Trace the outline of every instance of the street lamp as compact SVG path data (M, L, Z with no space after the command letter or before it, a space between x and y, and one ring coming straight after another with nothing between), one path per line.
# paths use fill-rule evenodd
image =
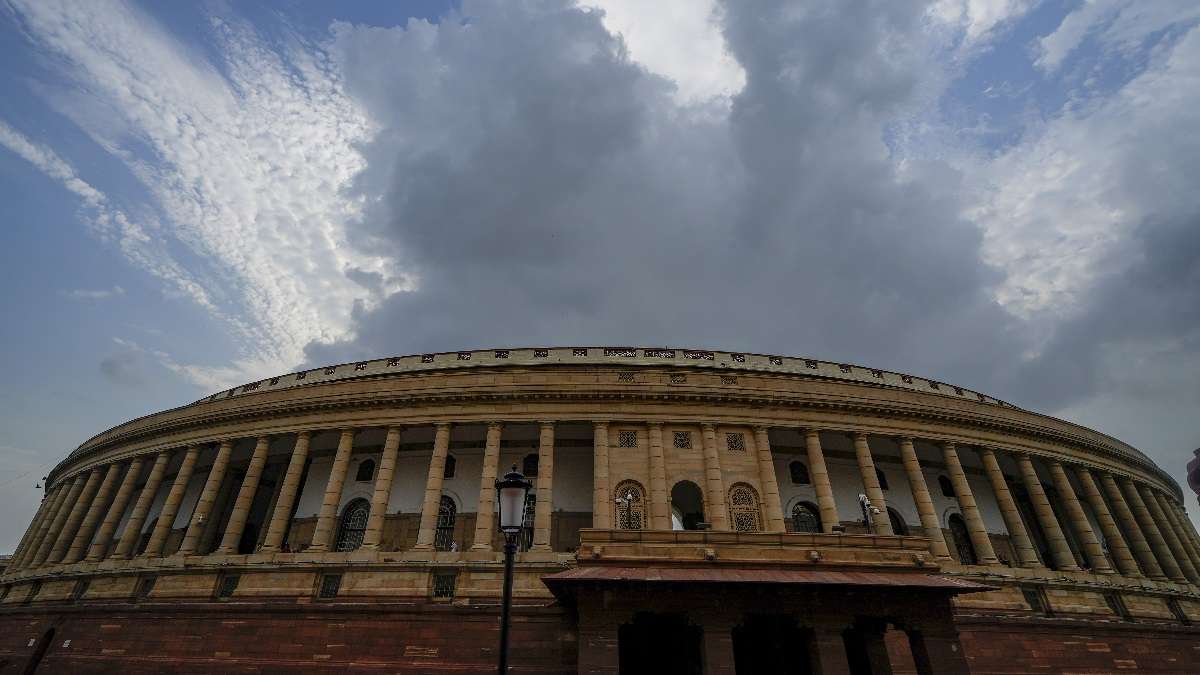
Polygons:
M503 591L500 638L499 673L503 675L507 673L510 614L512 592L514 559L517 546L517 539L524 524L524 515L526 496L532 485L514 466L511 471L495 483L498 500L499 516L499 528L504 536L505 573Z

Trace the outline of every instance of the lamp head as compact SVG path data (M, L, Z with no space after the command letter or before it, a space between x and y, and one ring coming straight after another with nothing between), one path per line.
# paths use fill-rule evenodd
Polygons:
M495 483L498 498L499 516L499 529L506 534L515 534L522 528L524 519L524 508L526 497L531 487L531 483L520 473L514 464L511 471Z

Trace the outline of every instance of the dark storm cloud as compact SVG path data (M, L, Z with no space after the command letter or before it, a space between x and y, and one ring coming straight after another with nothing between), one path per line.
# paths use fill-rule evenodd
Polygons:
M369 164L356 187L370 204L356 243L393 256L417 277L417 290L395 295L377 310L357 313L356 340L307 350L312 364L391 354L510 345L594 344L687 345L823 357L910 371L980 389L1049 412L1085 400L1110 383L1111 360L1131 343L1188 334L1184 353L1196 354L1195 220L1149 219L1128 249L1143 262L1110 275L1063 320L1019 320L995 303L992 292L1003 276L981 260L981 230L959 216L967 206L962 174L938 161L899 162L884 141L890 125L915 103L921 80L937 67L923 30L924 8L912 2L864 1L833 3L729 3L721 18L727 45L746 72L746 86L728 108L678 105L668 82L631 63L621 42L604 30L599 16L563 3L467 4L462 18L385 30L338 26L335 46L352 96L365 103L382 131L365 150ZM1132 199L1163 199L1147 187ZM1184 167L1186 151L1163 152Z
M599 16L564 4L467 5L468 20L390 30L339 29L337 42L350 90L385 129L367 150L370 167L358 185L366 195L383 195L368 211L360 244L392 253L418 275L418 290L396 296L375 312L360 314L355 343L309 348L312 362L356 356L514 344L620 343L701 345L867 361L972 383L987 377L980 353L1012 359L1016 349L1004 338L1007 317L986 293L995 273L979 261L980 232L956 216L960 206L943 183L930 190L920 176L900 178L882 138L888 117L910 103L926 57L917 45L922 10L905 2L841 3L838 11L799 11L783 6L732 4L724 17L729 48L747 70L747 84L731 110L677 106L669 84L628 61L622 43L604 30ZM941 178L958 179L941 166Z

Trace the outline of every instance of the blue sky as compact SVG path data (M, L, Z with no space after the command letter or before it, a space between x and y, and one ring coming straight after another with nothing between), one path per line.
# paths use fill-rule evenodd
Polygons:
M0 5L0 188L4 387L0 404L0 503L10 515L0 526L0 552L14 546L38 501L37 481L78 443L114 424L236 384L314 364L423 351L519 344L676 344L822 357L906 371L955 382L1111 433L1143 449L1177 478L1200 439L1200 201L1194 186L1200 143L1200 5L1183 0L973 0L737 3L661 1L162 3L8 0Z

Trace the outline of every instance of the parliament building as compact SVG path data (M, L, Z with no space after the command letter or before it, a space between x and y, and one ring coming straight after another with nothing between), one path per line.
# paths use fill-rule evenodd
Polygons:
M850 364L773 355L667 348L499 348L393 357L306 370L250 383L105 430L73 450L49 475L43 500L0 580L0 673L495 673L504 564L496 517L495 479L515 467L531 480L516 560L510 672L612 674L1197 672L1200 646L1200 540L1183 508L1180 486L1143 454L1118 439L945 382Z

